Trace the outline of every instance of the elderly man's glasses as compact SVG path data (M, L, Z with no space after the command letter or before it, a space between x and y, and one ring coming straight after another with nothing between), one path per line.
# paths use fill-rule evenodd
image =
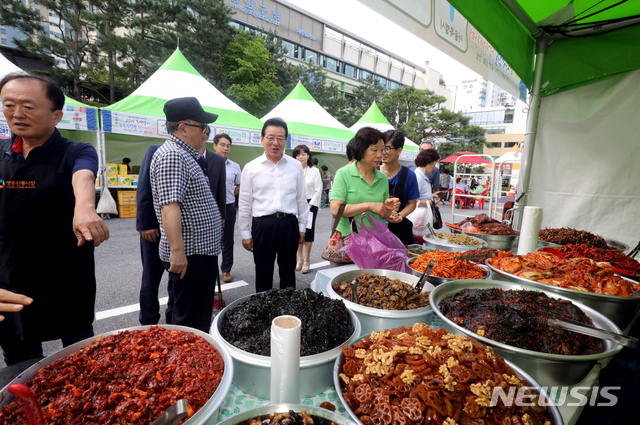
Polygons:
M207 124L197 125L186 123L182 123L185 125L191 127L201 128L203 134L210 134L210 129L208 125Z
M397 148L390 146L386 146L383 148L383 152L390 152L392 150L396 150Z
M265 139L270 142L276 141L280 143L281 143L285 142L285 138L282 137L266 136Z

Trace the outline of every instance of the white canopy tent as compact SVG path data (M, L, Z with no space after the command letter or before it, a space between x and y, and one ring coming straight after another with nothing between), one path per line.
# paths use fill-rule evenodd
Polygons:
M299 82L283 101L262 118L263 122L272 117L280 117L287 122L290 136L286 148L291 149L300 144L304 144L308 146L314 158L318 158L322 162L327 164L332 171L346 164L346 145L350 139L354 137L355 133L342 124L325 110L309 93L303 85Z
M157 71L130 95L117 103L101 109L103 146L106 162L119 162L123 156L131 157L133 163L140 163L148 145L162 143L167 136L163 108L166 101L175 98L192 96L197 98L205 110L220 115L212 126L211 140L216 133L227 133L232 137L234 147L242 145L242 149L233 148L231 158L241 163L248 162L237 159L244 154L250 159L260 154L260 149L243 149L260 146L259 133L262 127L262 121L245 111L225 96L211 84L191 65L180 51L176 50Z
M367 127L372 127L383 132L396 129L393 125L391 125L382 112L375 101L373 103L361 118L356 123L350 127L350 131L357 132L360 128ZM400 159L406 161L413 161L419 150L419 146L409 139L405 137L405 144Z

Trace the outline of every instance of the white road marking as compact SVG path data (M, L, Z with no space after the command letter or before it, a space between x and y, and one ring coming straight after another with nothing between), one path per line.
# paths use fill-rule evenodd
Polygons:
M139 303L121 307L120 307L99 312L97 312L95 316L95 320L100 320L134 312L139 311L140 307ZM237 281L223 284L222 283L221 287L223 291L241 287L250 285L248 283L242 280ZM166 305L169 297L164 297L159 299L160 306Z
M324 261L316 263L310 265L310 269L314 269L324 267L330 265L330 262L328 261Z

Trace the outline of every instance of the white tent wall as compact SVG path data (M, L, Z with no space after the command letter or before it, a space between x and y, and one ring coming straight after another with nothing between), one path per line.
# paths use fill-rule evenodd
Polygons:
M584 230L623 242L634 248L640 238L640 192L637 185L640 181L640 155L638 139L640 132L640 122L636 115L640 108L640 97L636 94L640 83L640 69L602 81L542 99L533 160L531 166L531 189L527 204L544 208L543 228L569 227Z

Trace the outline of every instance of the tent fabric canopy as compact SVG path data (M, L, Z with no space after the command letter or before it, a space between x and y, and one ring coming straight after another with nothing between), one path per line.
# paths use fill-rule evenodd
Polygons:
M262 122L241 108L225 96L205 79L187 60L180 51L176 50L157 71L130 95L118 102L102 109L107 110L164 118L163 108L166 101L174 98L192 96L197 98L206 111L220 115L215 126L228 126L253 130L259 130L262 126Z
M494 0L449 0L450 4L464 16L487 40L513 69L528 88L532 88L534 77L534 58L536 51L536 35L548 36L551 42L547 46L541 78L542 88L540 93L542 97L595 82L608 77L640 68L640 19L640 2L634 1L622 2L618 0L512 0L508 1ZM609 27L612 23L623 27L612 32ZM511 11L507 4L514 5Z
M457 162L467 164L489 164L492 162L480 156L466 156ZM477 153L468 151L464 151L460 152L457 152L453 155L444 159L440 160L440 162L454 163L459 158L464 155L478 155Z
M391 125L382 112L375 101L357 122L350 127L351 131L355 132L364 127L372 127L383 132L395 129L394 125ZM419 146L409 139L405 137L405 143L404 150L416 152L419 150Z
M292 91L286 96L284 100L262 118L265 121L270 118L279 117L283 119L287 122L289 133L293 135L304 136L345 142L349 140L354 136L353 132L343 125L326 111L321 105L317 103L302 84L299 81Z

